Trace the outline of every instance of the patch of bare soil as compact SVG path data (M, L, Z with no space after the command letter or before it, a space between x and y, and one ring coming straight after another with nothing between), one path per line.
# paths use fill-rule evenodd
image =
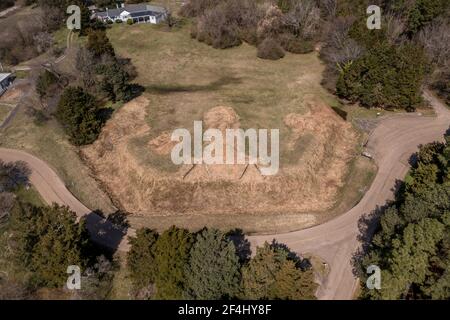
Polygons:
M31 90L31 85L27 83L22 83L24 84L18 84L13 86L6 91L0 98L0 102L12 104L14 104L18 103L23 94L28 90Z
M149 141L148 145L154 152L160 155L166 155L170 154L173 147L176 143L176 142L171 141L171 132L165 132L163 133L157 137Z
M152 152L165 157L166 161L170 161L170 152L174 143L170 140L170 132L165 132L155 138L151 138L151 129L146 122L148 98L140 97L124 105L105 126L99 138L93 145L85 147L82 151L85 159L93 169L97 178L124 210L143 216L164 216L184 214L188 217L195 214L211 215L274 214L310 213L328 210L336 201L339 188L343 186L349 163L354 156L354 148L357 142L357 136L350 124L341 119L327 105L311 96L307 99L310 112L306 114L287 114L283 120L291 132L289 137L280 137L280 141L293 150L305 135L312 136L312 140L295 164L281 167L279 173L274 176L262 176L257 165L181 165L176 172L164 172L155 167L143 162L136 152L148 153ZM239 127L239 117L229 105L211 108L203 117L205 127L222 129ZM136 138L148 142L137 151L129 146ZM308 226L315 223L310 220L308 214Z

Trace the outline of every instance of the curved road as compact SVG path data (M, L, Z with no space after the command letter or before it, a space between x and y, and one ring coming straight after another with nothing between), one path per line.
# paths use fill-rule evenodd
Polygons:
M6 162L23 161L27 163L32 172L29 180L40 194L44 201L50 204L55 203L67 206L80 217L86 216L87 222L87 227L94 241L102 245L111 249L128 250L128 245L123 231L105 219L94 213L77 199L73 195L56 173L48 164L36 157L23 151L10 149L0 148L0 159ZM133 231L129 230L130 236Z
M408 160L413 153L417 151L419 145L443 139L443 135L450 127L450 112L441 102L428 92L425 92L425 98L430 101L438 117L422 117L414 114L394 116L381 120L369 138L367 148L374 158L378 166L378 172L370 188L360 202L345 214L318 226L294 232L272 236L257 236L249 237L253 245L260 245L266 241L270 242L274 237L277 241L287 244L291 250L301 253L311 253L319 256L329 264L331 268L327 281L319 288L317 295L319 299L352 299L358 282L352 272L351 258L360 246L358 239L360 234L358 223L362 217L372 212L378 207L385 205L386 201L393 199L396 180L403 180L409 168Z
M437 117L423 117L416 115L401 115L383 119L370 136L367 147L375 159L379 168L376 178L362 200L352 209L340 216L323 224L311 228L289 233L266 236L249 236L253 247L262 244L266 241L270 242L274 239L285 244L292 250L299 253L309 253L319 256L329 264L331 269L326 281L318 290L317 295L319 299L352 299L358 282L352 272L351 259L353 254L361 245L358 239L359 232L358 223L362 217L371 212L378 206L383 206L387 200L393 199L393 189L397 180L403 179L409 168L408 161L410 155L417 151L419 145L443 139L443 135L450 127L450 111L437 99L430 92L425 92L425 96L431 103L435 109ZM0 159L7 161L25 161L32 170L31 182L47 203L56 203L69 206L79 216L87 216L87 226L94 240L110 248L126 251L129 247L123 231L114 227L111 223L93 213L72 195L61 180L50 166L41 160L22 151L0 148ZM129 229L127 235L132 235L135 231Z

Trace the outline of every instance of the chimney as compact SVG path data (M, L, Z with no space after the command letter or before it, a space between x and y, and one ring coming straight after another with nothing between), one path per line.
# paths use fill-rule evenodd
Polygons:
M121 3L121 7L124 8L125 7L125 3Z

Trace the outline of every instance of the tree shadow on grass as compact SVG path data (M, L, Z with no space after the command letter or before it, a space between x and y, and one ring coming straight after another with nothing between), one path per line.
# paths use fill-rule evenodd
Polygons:
M167 94L176 93L201 92L199 91L215 91L229 84L239 84L242 82L240 78L229 76L221 77L221 78L206 85L190 85L168 84L156 84L148 86L145 88L147 92L163 95Z

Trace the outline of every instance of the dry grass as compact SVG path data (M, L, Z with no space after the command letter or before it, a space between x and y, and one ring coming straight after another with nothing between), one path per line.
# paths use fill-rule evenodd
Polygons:
M0 101L0 125L2 124L5 119L6 119L13 108L13 107L9 105L3 104Z
M360 195L356 188L368 180L352 177L350 168L358 169L358 177L366 177L355 163L359 136L350 124L345 122L330 109L329 105L338 103L320 85L323 67L316 54L290 55L279 61L267 61L256 58L255 48L245 44L239 47L226 50L217 50L190 39L187 27L171 31L149 25L115 25L109 32L109 36L119 55L131 58L139 73L136 81L147 88L144 96L122 107L107 124L97 142L83 150L83 155L108 193L122 209L133 213L130 217L133 226L145 226L162 229L174 224L195 229L208 225L223 228L241 227L247 232L267 232L293 230L313 225L333 215L341 203L352 206ZM239 179L239 166L197 166L183 179L188 168L174 166L170 160L168 134L177 128L192 129L194 120L206 120L217 126L229 121L228 127L280 129L281 155L281 173L274 177L262 177L254 166L247 170L243 179ZM356 184L348 188L345 182L349 179ZM352 195L342 194L342 190L349 191ZM235 113L239 119L232 119Z

